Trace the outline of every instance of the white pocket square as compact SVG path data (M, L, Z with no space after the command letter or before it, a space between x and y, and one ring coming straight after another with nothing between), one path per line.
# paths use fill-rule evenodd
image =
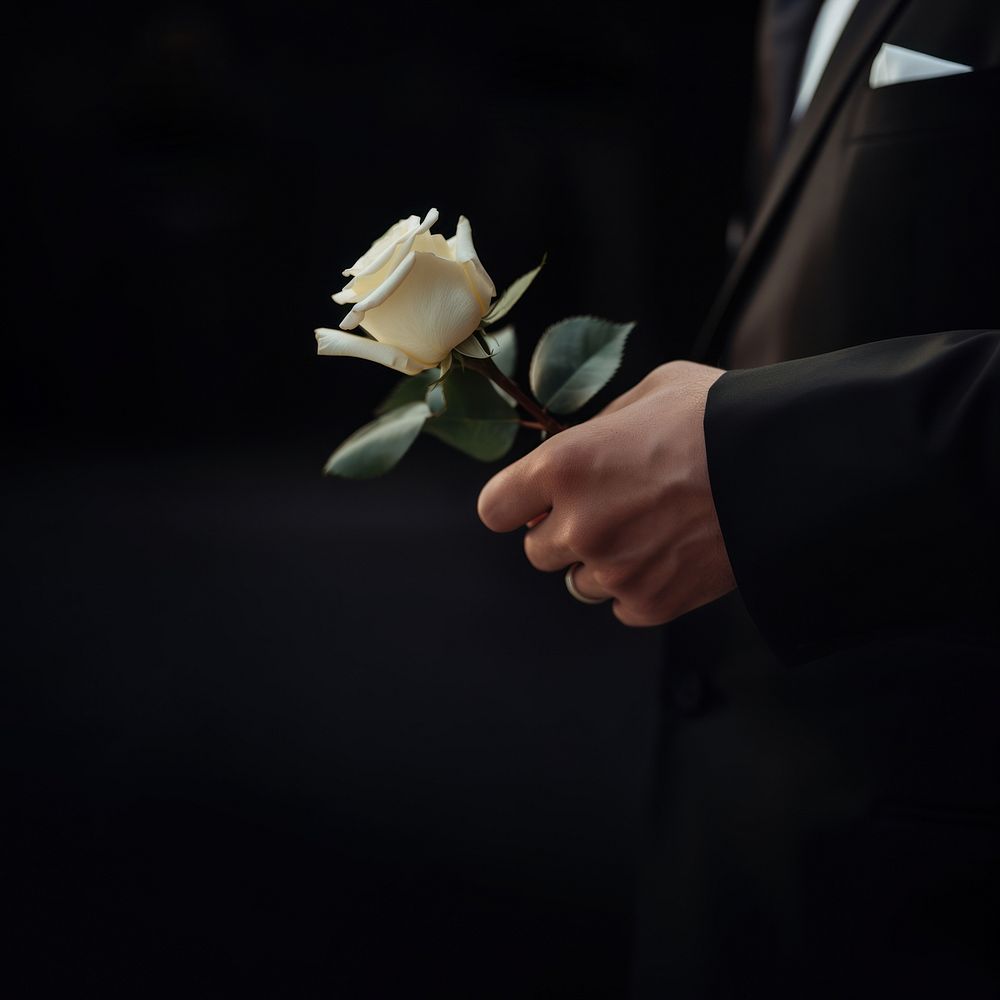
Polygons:
M869 84L872 89L913 81L971 72L972 67L901 47L883 43L871 66Z

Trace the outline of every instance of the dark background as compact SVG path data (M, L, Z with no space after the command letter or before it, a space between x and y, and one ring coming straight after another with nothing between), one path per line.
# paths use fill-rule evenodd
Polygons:
M724 226L740 194L755 3L729 15L628 2L599 8L289 4L25 8L8 23L9 187L3 513L5 567L2 724L4 898L15 927L5 981L21 996L50 985L132 996L619 997L628 963L632 882L655 727L659 638L570 600L559 577L532 572L515 537L491 536L475 518L475 496L494 470L423 437L388 478L362 483L322 479L320 468L331 449L360 423L399 376L364 361L315 357L314 326L335 326L344 310L330 302L344 269L395 219L438 207L445 235L467 214L481 258L500 289L548 253L548 266L512 315L521 336L522 366L545 325L576 312L637 321L621 372L593 404L601 405L656 365L688 351L724 269Z

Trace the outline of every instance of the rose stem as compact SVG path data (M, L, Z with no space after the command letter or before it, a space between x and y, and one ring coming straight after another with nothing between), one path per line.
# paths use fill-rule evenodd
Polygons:
M532 399L514 382L499 369L491 358L475 358L463 356L461 360L464 366L485 376L506 392L541 425L549 436L566 429Z

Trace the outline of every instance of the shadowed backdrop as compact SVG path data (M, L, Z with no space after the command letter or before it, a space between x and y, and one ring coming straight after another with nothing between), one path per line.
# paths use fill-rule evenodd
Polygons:
M633 869L655 727L657 632L624 630L605 608L585 608L524 561L518 536L490 536L474 515L477 492L495 470L423 437L387 478L361 483L322 479L322 463L399 378L357 359L316 358L312 328L338 324L340 275L396 218L438 207L445 235L467 214L481 259L500 289L548 254L543 273L511 315L520 335L522 383L530 350L549 322L583 312L636 323L622 369L587 414L661 362L686 355L723 271L725 225L740 195L755 4L737 13L644 11L637 2L586 10L263 3L247 7L198 4L22 11L11 24L11 206L5 417L3 674L4 886L17 923L9 981L22 993L46 986L98 988L104 996L618 997L628 959ZM533 445L524 431L511 458Z

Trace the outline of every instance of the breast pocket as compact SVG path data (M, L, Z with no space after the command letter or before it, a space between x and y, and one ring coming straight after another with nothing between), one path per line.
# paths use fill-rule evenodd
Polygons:
M970 72L902 83L871 89L866 82L856 104L849 135L852 141L871 140L896 136L930 136L936 133L974 130L1000 135L1000 66Z

